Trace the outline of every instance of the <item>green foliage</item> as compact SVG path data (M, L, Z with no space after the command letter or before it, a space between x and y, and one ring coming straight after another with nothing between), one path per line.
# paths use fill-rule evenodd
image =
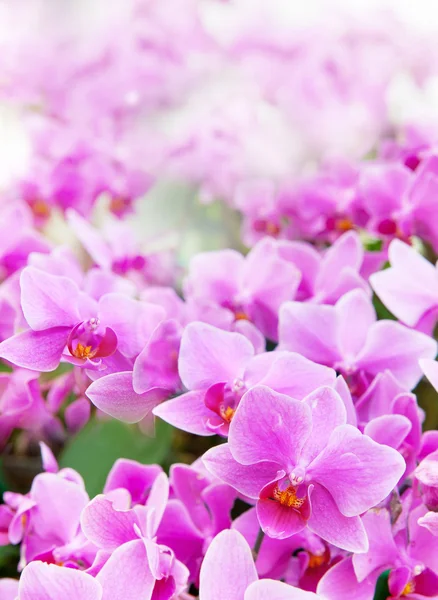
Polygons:
M390 595L388 584L388 579L390 571L391 570L387 570L382 573L377 580L375 592L373 600L386 600Z
M19 561L19 546L6 545L8 546L0 546L0 578L7 577L17 578L17 565Z
M377 314L378 319L384 319L397 320L395 316L389 311L381 301L378 296L374 294L373 297L373 304Z
M66 446L59 459L60 466L74 468L81 474L85 481L86 487L90 497L102 492L106 477L114 462L119 458L128 458L147 464L164 462L171 446L172 427L157 419L155 437L149 437L139 431L137 426L128 425L115 420L101 421L91 420Z

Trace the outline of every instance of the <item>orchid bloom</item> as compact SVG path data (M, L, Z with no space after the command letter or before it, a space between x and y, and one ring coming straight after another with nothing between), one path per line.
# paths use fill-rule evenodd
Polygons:
M368 284L362 277L360 272L364 261L364 252L361 240L356 232L350 231L341 236L325 252L320 253L310 244L303 242L279 242L280 255L294 264L301 271L301 281L296 296L297 300L306 301L318 304L333 304L349 291L356 289L361 289L369 295L370 291Z
M378 444L351 425L347 425L346 409L339 395L331 388L321 387L300 402L263 386L256 386L243 397L231 424L228 443L208 450L203 459L206 466L211 472L243 494L256 501L258 519L264 532L271 537L283 539L302 531L306 526L325 540L343 549L358 552L365 552L368 547L367 537L360 518L361 514L386 498L404 472L405 462L399 453L390 447Z
M390 267L374 274L370 278L370 282L375 291L385 305L396 317L409 326L414 327L422 323L432 330L436 319L436 314L438 307L438 269L413 248L399 240L393 240L389 247L388 256L390 263Z
M156 407L153 413L173 425L182 429L199 435L228 434L230 424L241 399L244 393L253 386L260 383L300 399L320 385L335 385L335 374L333 370L313 363L295 353L281 352L273 352L254 355L254 348L247 338L238 333L222 331L207 324L194 322L188 325L183 332L179 357L179 370L182 382L189 391Z
M187 298L207 299L232 311L236 320L243 319L251 321L270 339L277 340L278 311L283 301L294 298L301 276L297 268L290 262L282 258L278 247L274 241L265 238L253 248L246 258L234 250L226 250L199 254L192 259L188 277L185 283L185 294Z
M411 330L399 323L389 320L378 320L371 301L362 290L355 290L347 293L333 306L307 304L295 302L284 303L280 312L280 342L279 349L297 352L316 362L330 366L341 372L351 382L353 389L364 384L384 369L388 369L406 389L410 390L416 385L421 377L421 369L418 363L419 359L433 359L437 352L437 343L427 335Z
M86 537L109 556L96 575L104 590L102 600L124 600L128 590L132 598L141 598L154 600L169 599L185 589L188 572L185 566L176 559L172 550L156 543L156 533L162 518L168 498L169 486L166 475L162 473L155 478L145 505L137 505L132 508L126 505L126 498L98 496L91 501L82 513L81 520L82 529Z
M0 356L18 366L43 371L53 371L62 359L75 365L90 369L105 369L105 360L117 352L122 358L134 358L139 354L153 330L164 317L164 311L158 306L137 301L118 293L106 294L97 302L81 291L75 282L67 277L51 275L34 267L27 267L21 274L22 309L30 329L5 340L0 346Z

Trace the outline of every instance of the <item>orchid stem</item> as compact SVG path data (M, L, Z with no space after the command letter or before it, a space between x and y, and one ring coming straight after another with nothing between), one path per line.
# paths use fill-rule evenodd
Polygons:
M257 559L260 549L262 543L264 538L265 534L261 528L260 527L252 552L255 561Z

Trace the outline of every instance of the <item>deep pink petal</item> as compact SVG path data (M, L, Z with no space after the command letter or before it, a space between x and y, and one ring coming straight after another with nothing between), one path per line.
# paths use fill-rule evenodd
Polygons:
M266 386L256 386L247 392L243 397L237 409L230 426L229 439L230 450L237 461L247 465L264 460L277 463L288 472L296 463L311 430L311 412L308 406L304 403L273 391Z
M256 507L258 520L262 529L270 538L280 539L285 539L290 537L303 530L306 526L307 522L303 517L299 511L282 505L278 502L269 498L261 498L257 503Z
M128 490L134 504L144 504L151 487L157 476L163 470L157 465L144 465L132 460L120 458L116 461L113 466L107 477L104 489L105 494L113 490L122 488Z

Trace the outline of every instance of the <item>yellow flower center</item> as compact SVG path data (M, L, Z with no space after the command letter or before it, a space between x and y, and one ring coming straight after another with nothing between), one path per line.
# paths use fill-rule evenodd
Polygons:
M274 490L273 495L273 499L279 502L283 506L297 509L301 508L304 503L305 498L297 498L296 490L293 486L289 486L284 490L280 490L277 486Z
M309 559L308 568L313 569L321 566L327 562L326 552L318 555L310 553L307 554L309 555Z
M84 359L93 357L95 353L96 352L92 350L92 345L86 346L85 346L80 343L78 343L76 347L73 351L73 355L78 358Z
M351 219L345 218L341 218L337 220L336 224L336 228L338 231L345 232L350 230L354 228L354 225Z
M401 593L401 596L406 596L414 592L415 590L415 585L414 581L409 581L404 588Z
M232 408L228 406L227 408L221 407L220 412L221 417L228 423L230 423L235 413L235 409Z

